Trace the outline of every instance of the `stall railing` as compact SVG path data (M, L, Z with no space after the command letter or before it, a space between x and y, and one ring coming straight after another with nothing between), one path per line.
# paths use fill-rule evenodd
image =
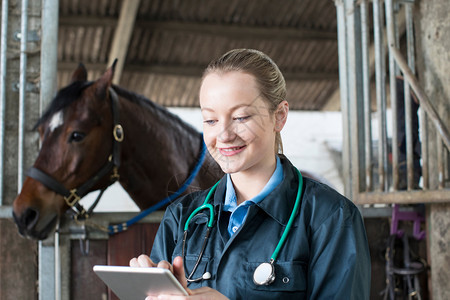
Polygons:
M437 111L432 99L428 98L416 77L415 70L415 56L413 18L413 9L414 1L377 0L369 1L336 0L338 32L339 71L344 133L343 148L344 174L348 174L345 185L345 194L358 204L397 203L450 202L449 175L449 160L450 138L448 127L441 119L445 113ZM419 103L418 113L413 109L413 100ZM430 153L429 145L437 145L437 151ZM397 99L399 86L402 90L402 99ZM406 122L397 124L398 118L404 118ZM418 121L418 126L413 121L414 116ZM438 134L432 134L431 126ZM403 83L398 85L399 79ZM403 148L399 147L403 143Z

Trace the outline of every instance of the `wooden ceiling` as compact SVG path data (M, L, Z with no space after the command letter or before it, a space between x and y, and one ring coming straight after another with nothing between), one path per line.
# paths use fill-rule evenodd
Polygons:
M94 80L108 67L115 58L119 59L115 81L124 87L141 94L164 106L198 107L198 91L202 72L209 61L234 48L255 48L268 54L279 66L286 77L290 107L295 110L334 110L339 108L339 96L336 11L333 0L232 0L228 1L218 0L111 0L61 0L60 5L58 47L58 83L60 87L67 84L72 72L81 61L89 70L89 79Z

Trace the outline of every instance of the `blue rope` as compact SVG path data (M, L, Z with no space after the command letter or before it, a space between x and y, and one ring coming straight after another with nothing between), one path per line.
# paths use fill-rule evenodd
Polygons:
M199 159L196 165L189 176L184 183L175 193L170 195L162 200L156 204L148 208L141 212L136 216L126 222L120 224L112 225L108 226L108 233L111 235L127 230L129 226L130 226L137 222L151 213L157 210L175 199L183 193L194 179L198 173L203 163L205 157L206 151L206 146L202 138L202 147Z

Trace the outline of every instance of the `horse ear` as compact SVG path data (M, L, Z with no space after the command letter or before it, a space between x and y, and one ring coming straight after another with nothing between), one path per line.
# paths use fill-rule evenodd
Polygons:
M72 83L76 81L86 81L87 79L87 71L85 67L82 63L79 63L79 65L72 75L71 82L69 83Z
M111 86L114 75L115 67L117 62L116 58L110 68L108 68L105 72L97 81L95 85L96 87L95 93L98 98L103 99L106 97L106 92L110 86Z

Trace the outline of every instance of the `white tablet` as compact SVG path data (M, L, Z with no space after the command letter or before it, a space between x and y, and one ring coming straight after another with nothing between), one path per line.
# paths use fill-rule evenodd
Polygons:
M175 295L189 295L186 291L170 271L162 268L147 268L120 266L113 266L95 265L92 269L121 300L144 300L147 296L152 295L166 294Z

